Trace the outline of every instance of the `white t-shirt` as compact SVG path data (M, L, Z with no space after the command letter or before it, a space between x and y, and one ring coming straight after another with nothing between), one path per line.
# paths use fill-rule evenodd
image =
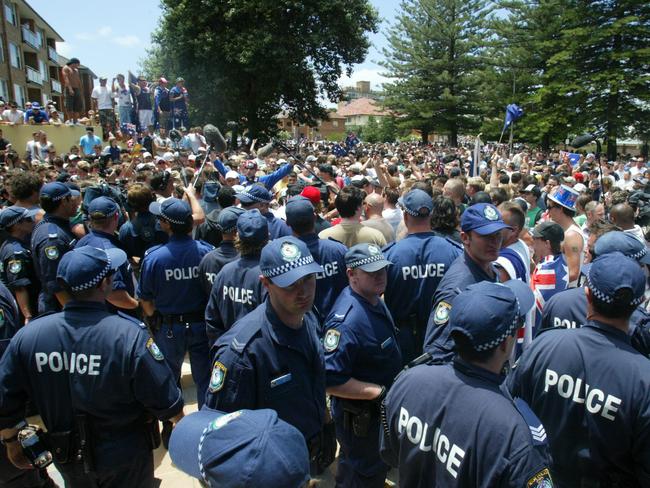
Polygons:
M192 133L187 136L191 149L194 154L198 153L199 147L206 146L206 141L204 136L194 133Z
M24 122L24 114L22 110L17 110L13 112L9 109L7 109L2 112L2 120L15 124Z
M37 141L31 140L26 143L26 151L32 160L38 160L40 157L39 146Z
M111 109L113 108L112 101L112 95L110 91L107 86L99 86L94 88L90 97L97 100L98 108L100 110Z

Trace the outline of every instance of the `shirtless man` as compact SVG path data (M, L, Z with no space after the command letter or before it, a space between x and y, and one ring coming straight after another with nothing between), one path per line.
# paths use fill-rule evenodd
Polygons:
M65 89L65 96L66 120L71 121L73 124L77 122L83 108L83 104L81 94L81 81L78 69L80 65L80 61L76 58L71 58L62 69L63 78Z
M581 268L584 260L586 241L582 232L573 219L575 215L575 203L580 193L567 186L562 185L555 188L553 192L548 195L548 202L547 206L550 219L557 223L563 228L565 237L562 248L569 270L569 288L578 286Z

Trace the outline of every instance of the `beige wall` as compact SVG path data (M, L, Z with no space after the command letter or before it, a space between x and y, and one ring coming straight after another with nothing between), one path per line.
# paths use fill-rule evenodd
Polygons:
M20 125L16 126L4 125L0 125L3 132L3 137L11 143L14 150L22 157L24 156L27 142L33 139L33 133L37 130L44 130L47 134L48 140L52 142L57 150L57 154L68 153L71 145L78 145L80 138L86 134L85 126L77 125L73 126L65 125L58 126L50 125ZM94 127L95 134L101 138L101 129L98 125Z

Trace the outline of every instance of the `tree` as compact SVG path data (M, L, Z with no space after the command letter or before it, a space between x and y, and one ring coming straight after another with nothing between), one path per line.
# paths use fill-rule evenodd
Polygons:
M242 0L231 2L220 0L162 0L163 14L161 24L153 36L153 46L143 67L148 76L155 78L164 73L184 76L189 91L193 119L198 122L211 122L223 127L228 120L238 121L252 137L273 134L277 129L273 117L284 109L298 122L312 124L327 117L327 110L318 102L321 96L336 102L341 94L337 81L344 72L350 74L352 65L363 61L369 48L368 31L376 32L378 19L376 13L367 0L278 0L274 1Z
M386 93L385 105L400 115L399 124L403 129L417 129L421 131L425 142L433 129L448 132L451 145L456 145L458 133L478 127L478 89L480 78L482 46L487 35L485 20L489 13L484 0L402 0L401 12L387 34L389 47L383 51L386 59L382 64L387 70L386 76L395 81L384 85Z

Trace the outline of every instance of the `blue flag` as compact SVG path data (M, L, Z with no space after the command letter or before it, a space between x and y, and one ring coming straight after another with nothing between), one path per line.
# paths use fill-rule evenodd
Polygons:
M560 158L561 162L564 162L565 157L568 157L569 163L570 161L571 166L576 166L579 162L581 158L581 155L577 153L573 153L565 151L560 151Z
M504 127L504 131L513 123L518 120L523 116L524 112L518 105L514 104L509 104L506 109L506 114Z
M340 145L336 143L332 149L332 153L338 157L342 157L347 156L348 152L347 150Z

